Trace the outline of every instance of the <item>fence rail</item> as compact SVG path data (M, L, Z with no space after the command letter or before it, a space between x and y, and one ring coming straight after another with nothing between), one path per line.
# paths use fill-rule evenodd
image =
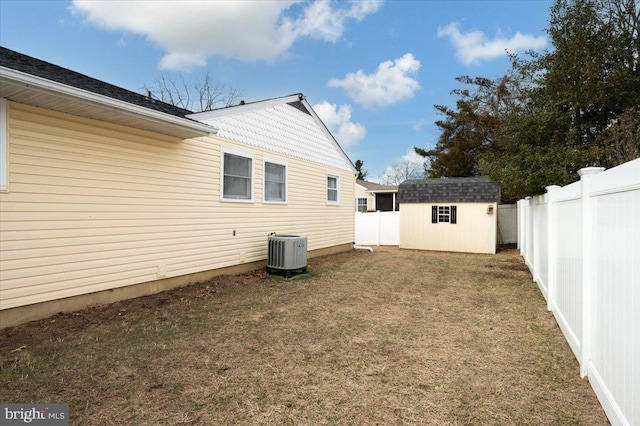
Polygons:
M537 284L579 363L581 377L587 376L612 425L640 425L640 314L640 158L606 171L600 168L580 169L580 181L563 187L549 186L546 194L518 201L518 246Z

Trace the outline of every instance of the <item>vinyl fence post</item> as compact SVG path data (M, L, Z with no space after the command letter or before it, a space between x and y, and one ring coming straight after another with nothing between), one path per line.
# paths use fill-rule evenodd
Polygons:
M588 373L588 368L593 352L593 337L595 326L595 310L596 304L595 283L597 268L597 260L595 254L595 232L597 232L597 220L593 201L590 195L592 180L595 175L603 171L603 167L588 167L578 170L581 179L582 223L582 328L580 366L580 375L584 378Z
M547 309L551 311L557 296L557 267L558 223L556 196L556 191L561 187L556 185L546 186L547 194L547 233L548 250L547 248L548 257L547 266L548 264L547 285L548 292L547 299Z
M381 230L382 224L382 214L381 210L376 212L377 222L377 229L376 227L377 232L377 236L376 238L377 242L377 246L381 246L381 240L382 228Z

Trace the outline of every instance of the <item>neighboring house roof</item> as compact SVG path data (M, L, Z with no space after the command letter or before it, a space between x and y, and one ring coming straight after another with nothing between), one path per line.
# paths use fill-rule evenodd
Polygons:
M0 97L22 103L80 116L162 133L182 138L201 136L216 132L214 128L185 117L192 112L67 69L20 53L0 46Z
M238 105L195 114L188 116L218 128L218 136L279 153L354 172L355 168L343 150L302 94L296 94L288 96Z
M496 182L484 177L465 177L463 178L447 178L427 179L407 180L399 185L398 198L399 203L447 202L498 202L500 198L500 187Z
M390 193L398 191L398 185L383 185L363 180L357 179L356 183L366 189L366 192L377 193Z

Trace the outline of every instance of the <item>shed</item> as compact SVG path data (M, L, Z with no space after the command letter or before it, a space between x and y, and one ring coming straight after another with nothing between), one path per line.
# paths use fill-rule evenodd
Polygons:
M400 248L445 251L495 254L497 242L497 207L500 197L500 189L497 183L485 177L466 177L462 178L445 178L408 180L400 184L398 192L398 199L400 206Z

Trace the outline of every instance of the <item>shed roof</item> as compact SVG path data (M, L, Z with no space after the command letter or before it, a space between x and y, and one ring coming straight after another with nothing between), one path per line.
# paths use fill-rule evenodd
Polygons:
M294 94L288 96L237 105L194 114L189 117L210 125L218 129L217 135L233 140L275 152L354 172L355 168L334 137L302 94Z
M448 178L426 179L407 180L399 185L398 196L398 203L404 203L445 202L498 202L500 198L500 188L497 183L485 177L466 177L462 178Z

